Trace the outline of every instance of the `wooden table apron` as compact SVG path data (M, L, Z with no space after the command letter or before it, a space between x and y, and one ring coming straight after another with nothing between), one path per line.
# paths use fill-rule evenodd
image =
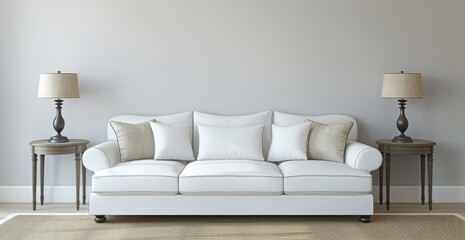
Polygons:
M37 158L39 155L40 163L40 202L42 206L44 202L44 175L45 155L56 155L75 154L76 194L76 209L79 210L79 199L80 169L82 165L82 180L83 184L82 188L83 194L83 203L85 206L86 198L86 170L81 160L82 159L82 155L87 148L89 141L81 139L70 139L69 142L61 143L51 143L46 140L38 140L30 142L31 149L32 155L32 196L33 210L36 210L36 198Z
M428 165L428 189L429 197L428 195L429 210L432 210L432 189L433 155L435 142L425 140L415 139L413 143L396 143L389 139L376 140L378 146L378 150L383 154L383 162L379 170L379 200L381 205L383 201L383 167L386 166L386 207L389 211L390 203L390 168L391 154L406 155L420 155L421 173L421 200L423 206L425 202L425 196L424 192L425 184L425 158L427 155Z

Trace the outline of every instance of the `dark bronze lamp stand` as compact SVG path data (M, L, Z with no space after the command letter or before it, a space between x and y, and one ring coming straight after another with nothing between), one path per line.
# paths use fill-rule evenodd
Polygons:
M400 112L400 114L397 120L397 129L402 133L399 135L394 137L392 141L394 142L405 143L409 143L413 142L412 138L408 136L407 137L404 133L407 129L409 124L407 119L405 115L405 108L407 100L406 100L402 98L398 100Z
M59 98L55 100L56 110L56 117L55 117L53 122L53 126L57 134L49 139L49 142L59 143L62 142L69 142L69 140L66 136L62 136L61 133L65 126L65 122L61 112L63 101L63 100Z

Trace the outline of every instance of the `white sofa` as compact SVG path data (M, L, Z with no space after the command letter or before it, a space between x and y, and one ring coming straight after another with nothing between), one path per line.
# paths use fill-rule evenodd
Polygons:
M268 112L239 116L224 116L194 112L158 116L147 116L125 115L114 117L112 121L131 123L141 123L155 118L157 122L169 124L190 124L193 150L195 157L199 150L198 125L227 126L242 126L263 124L263 151L265 160L271 144L271 124L286 126L302 123L307 119L326 124L353 121L354 125L349 134L344 157L344 163L318 160L309 160L287 161L277 163L265 161L239 160L179 161L146 159L124 162L120 162L120 153L114 132L109 123L107 127L108 141L89 148L84 154L83 161L86 168L94 172L89 205L89 215L95 215L95 222L105 222L105 215L358 215L362 222L369 222L373 211L372 180L371 172L380 166L382 158L378 150L370 146L357 142L357 124L354 118L342 115L305 116L276 112Z

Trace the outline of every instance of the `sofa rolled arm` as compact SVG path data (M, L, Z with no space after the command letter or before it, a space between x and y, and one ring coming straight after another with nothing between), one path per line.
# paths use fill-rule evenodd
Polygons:
M345 159L345 163L351 167L357 169L366 170L364 171L370 172L379 168L382 162L382 156L380 152L375 148L368 145L364 144L354 141L349 141L346 146Z
M94 172L94 173L100 170L110 168L114 166L120 162L120 155L118 145L116 141L108 141L92 147L88 149L84 152L83 158L82 160L85 167L90 170Z

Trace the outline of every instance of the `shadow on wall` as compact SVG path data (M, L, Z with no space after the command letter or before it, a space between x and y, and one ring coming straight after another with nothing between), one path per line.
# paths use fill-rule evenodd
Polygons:
M78 74L81 97L83 100L87 100L92 99L92 101L98 100L102 102L113 102L116 98L115 94L117 89L119 88L119 81L112 80L107 78L103 78L98 76L91 76Z

